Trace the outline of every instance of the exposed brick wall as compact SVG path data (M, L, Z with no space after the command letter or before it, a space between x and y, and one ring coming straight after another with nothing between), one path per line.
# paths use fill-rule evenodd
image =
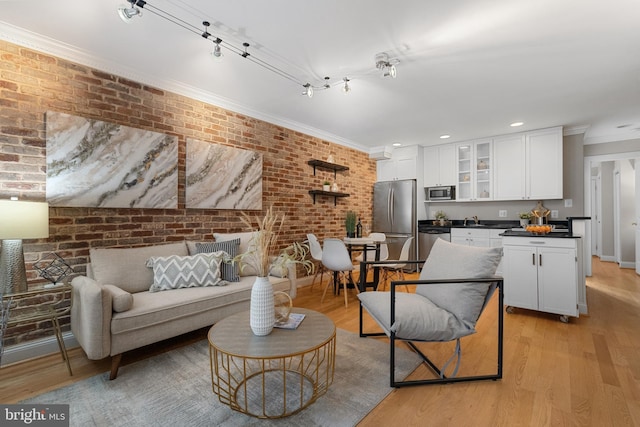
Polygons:
M45 111L57 111L177 136L179 143L179 209L136 209L50 208L50 238L24 242L29 287L37 287L43 283L31 266L38 260L56 252L72 265L76 273L84 273L90 247L135 246L174 241L210 239L215 231L243 231L238 211L220 210L184 209L185 191L184 187L186 138L192 138L261 152L263 156L263 207L271 205L287 214L284 245L296 240L301 241L309 231L321 238L344 235L343 221L346 210L351 209L362 215L363 221L371 222L372 186L375 181L375 161L368 159L368 154L182 96L5 42L0 40L0 199L18 195L21 200L43 201L45 197L46 175ZM315 205L307 190L321 188L323 179L333 180L333 172L318 170L315 177L307 161L313 158L326 159L331 153L336 163L349 165L350 171L337 173L340 191L352 194L349 198L339 199L336 207L332 198L318 197ZM9 344L21 341L21 336L12 336L8 331Z

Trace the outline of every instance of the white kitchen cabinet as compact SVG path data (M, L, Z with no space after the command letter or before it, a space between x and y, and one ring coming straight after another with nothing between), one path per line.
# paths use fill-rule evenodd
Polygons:
M563 150L562 127L554 128L503 136L493 138L493 165L494 191L493 200L524 200L561 199L563 195Z
M456 148L454 144L447 144L438 146L425 147L423 152L424 160L424 187L447 186L452 186L456 184Z
M504 298L504 304L508 307L517 307L557 314L561 315L561 320L567 322L569 316L578 316L578 289L579 283L578 276L580 259L579 255L580 243L580 238L524 237L504 236L503 241L503 272L505 293Z
M377 161L377 181L386 181L410 179L419 179L420 183L423 177L422 167L423 169L422 147L415 145L413 146L401 147L393 149L392 158L387 160L381 160Z
M456 198L457 201L485 201L492 200L492 143L491 139L487 139L464 143L456 144L456 165L457 169Z
M476 228L451 228L451 242L454 243L470 246L483 247L490 247L490 229Z

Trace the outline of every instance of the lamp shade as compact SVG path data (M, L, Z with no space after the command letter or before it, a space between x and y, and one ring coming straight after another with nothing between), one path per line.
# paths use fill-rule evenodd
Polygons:
M9 240L26 239L45 238L49 236L49 205L45 202L32 202L22 201L0 200L0 240Z

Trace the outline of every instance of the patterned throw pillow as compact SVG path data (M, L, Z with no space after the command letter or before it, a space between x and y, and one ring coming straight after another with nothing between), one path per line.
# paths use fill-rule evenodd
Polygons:
M154 281L149 290L151 292L190 287L221 286L228 284L220 278L220 265L224 254L220 252L206 254L199 254L192 256L179 256L175 255L164 257L150 257L145 266L153 268Z
M240 242L240 238L231 240L207 243L196 243L197 253L209 253L223 251L228 255L227 259L223 259L221 266L221 276L224 281L237 282L240 280L239 271L239 264L231 261L238 254Z

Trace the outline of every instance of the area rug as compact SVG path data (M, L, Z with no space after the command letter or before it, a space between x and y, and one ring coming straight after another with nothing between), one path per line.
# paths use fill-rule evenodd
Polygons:
M354 426L393 390L389 385L389 350L387 341L360 337L356 334L337 329L336 364L334 380L327 393L307 408L292 416L277 420L257 419L234 411L222 404L212 392L208 344L205 340L154 357L121 367L118 378L112 381L108 381L108 372L30 399L23 403L44 404L70 404L70 426L169 426L173 427L194 426ZM420 364L419 358L409 350L400 349L396 352L397 378L404 378Z

